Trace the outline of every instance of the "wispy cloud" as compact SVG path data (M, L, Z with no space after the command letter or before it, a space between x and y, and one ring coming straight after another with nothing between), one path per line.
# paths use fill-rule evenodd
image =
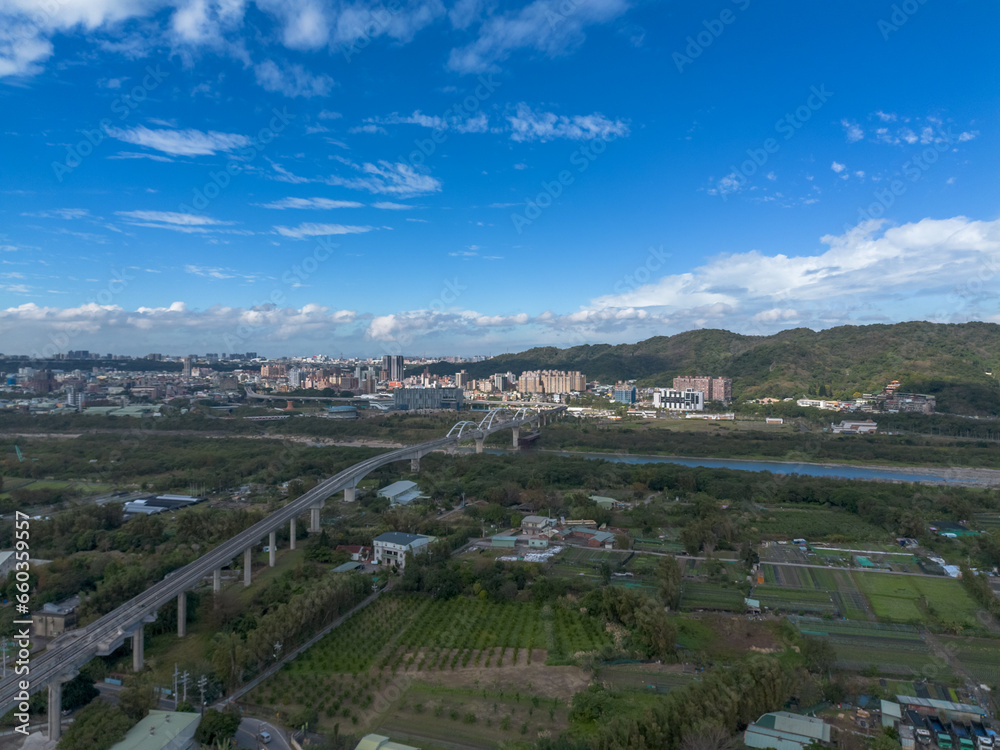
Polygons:
M587 2L567 3L562 0L534 0L521 8L486 18L479 27L477 40L451 52L448 62L449 69L461 73L479 73L491 70L517 50L530 49L552 57L566 54L581 45L585 38L584 30L589 26L610 21L623 14L630 6L629 0L591 0ZM460 19L467 26L476 15L476 9L468 8L453 17L453 23Z
M629 128L626 122L619 120L612 121L598 113L587 115L564 116L549 112L535 112L528 104L521 102L516 107L515 112L506 116L512 130L511 139L518 142L539 140L543 142L556 139L583 140L591 140L597 138L621 137L629 135Z
M308 198L289 197L272 202L261 204L253 204L263 208L279 210L290 209L304 209L329 210L347 208L357 208L364 207L362 203L354 201L335 200L324 198Z
M295 227L279 226L274 227L275 231L283 236L295 239L301 239L309 237L365 233L370 231L374 228L370 226L359 226L336 224L312 223L302 223Z
M334 80L325 74L312 74L299 64L295 64L282 67L272 60L267 60L254 66L255 77L259 85L267 91L280 93L290 98L302 97L307 98L328 96L335 85Z
M360 165L346 162L360 174L354 177L331 176L326 180L327 184L379 194L409 197L441 191L442 185L438 179L418 171L412 165L382 160L376 163L367 162Z
M138 126L127 129L110 128L108 132L112 137L125 142L146 147L175 156L190 156L213 155L219 152L228 152L247 146L252 142L247 136L236 134L213 131L204 132L194 129L175 130L163 129L150 129L144 126Z

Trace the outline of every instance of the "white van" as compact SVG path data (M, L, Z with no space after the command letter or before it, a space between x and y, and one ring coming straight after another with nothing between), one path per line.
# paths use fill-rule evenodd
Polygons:
M261 743L268 744L271 740L271 736L269 732L261 730L259 734L259 739Z

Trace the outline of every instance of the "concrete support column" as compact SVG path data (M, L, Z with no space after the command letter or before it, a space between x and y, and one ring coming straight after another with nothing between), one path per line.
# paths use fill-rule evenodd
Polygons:
M297 528L296 519L293 517L290 521L290 550L296 550L296 540Z
M177 631L178 637L186 637L187 604L186 592L181 591L178 595L177 600Z
M414 473L419 473L420 469L420 456L411 458L410 470Z
M483 451L484 443L484 439L477 438L475 441L475 452L480 455Z
M221 590L221 569L215 569L213 572L213 593L219 593Z
M320 506L315 506L310 509L310 527L309 529L310 533L318 533L320 530Z
M344 490L344 501L349 503L356 502L356 487L346 487Z
M48 684L48 738L51 743L59 740L61 736L61 706L62 684L58 679Z
M140 623L138 627L134 632L132 636L133 660L133 671L139 672L143 669L144 663L144 625Z
M276 532L272 531L269 535L269 566L274 568L276 561Z
M512 428L513 440L513 447L518 447L519 441L519 427Z
M252 564L252 548L248 547L244 552L244 586L247 587L251 586L252 570L251 572Z

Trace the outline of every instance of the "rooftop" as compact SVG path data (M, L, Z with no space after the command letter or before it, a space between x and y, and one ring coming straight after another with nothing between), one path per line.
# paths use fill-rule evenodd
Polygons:
M426 536L401 532L387 532L375 537L374 542L379 542L406 546L421 540L428 540L431 538Z
M152 711L128 732L123 740L112 746L111 750L182 750L192 744L193 735L201 718L200 714L193 712L179 712L156 710Z

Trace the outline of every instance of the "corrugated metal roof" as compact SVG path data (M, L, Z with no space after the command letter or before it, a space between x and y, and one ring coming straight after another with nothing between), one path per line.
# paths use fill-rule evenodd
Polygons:
M411 490L417 487L417 483L407 480L403 480L394 483L378 491L377 495L380 497L385 497L392 498L403 493Z
M896 699L901 704L921 706L944 711L957 711L982 715L986 713L984 709L975 705L959 703L948 701L911 696L897 695Z
M429 539L429 537L401 532L386 532L375 538L373 542L379 542L406 546L423 539Z
M157 710L152 711L128 732L123 740L112 746L111 750L172 750L187 747L191 742L194 731L201 719L200 714L192 712L177 712Z
M811 738L779 731L751 723L744 733L744 743L750 748L772 748L776 750L802 750L812 742Z

